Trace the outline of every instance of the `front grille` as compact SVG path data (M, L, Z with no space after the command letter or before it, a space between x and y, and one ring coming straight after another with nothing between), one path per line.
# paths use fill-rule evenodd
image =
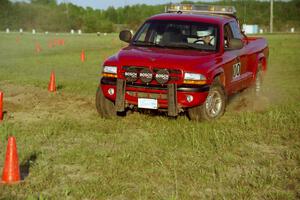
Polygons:
M129 83L135 83L149 85L163 85L171 83L177 83L181 80L182 76L182 74L181 70L175 69L155 68L136 66L123 66L121 72L122 78L127 79L125 80Z

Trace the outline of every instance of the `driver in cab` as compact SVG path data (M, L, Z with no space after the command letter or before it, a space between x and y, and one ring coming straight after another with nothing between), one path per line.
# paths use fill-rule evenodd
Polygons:
M214 46L215 42L215 37L213 35L213 30L214 32L213 28L209 28L206 30L201 30L197 31L197 39L193 42L196 44L200 44L205 45Z

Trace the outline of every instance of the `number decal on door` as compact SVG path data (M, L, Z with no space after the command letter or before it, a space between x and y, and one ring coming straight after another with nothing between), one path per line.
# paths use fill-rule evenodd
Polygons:
M233 78L236 78L240 76L241 74L241 63L240 62L233 65Z

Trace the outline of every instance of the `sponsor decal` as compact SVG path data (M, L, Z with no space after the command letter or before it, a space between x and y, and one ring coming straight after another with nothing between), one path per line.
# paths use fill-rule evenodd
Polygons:
M236 78L240 76L241 74L241 63L239 62L233 65L233 78Z

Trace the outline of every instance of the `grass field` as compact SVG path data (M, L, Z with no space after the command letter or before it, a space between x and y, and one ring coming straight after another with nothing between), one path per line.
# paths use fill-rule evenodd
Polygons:
M124 44L119 41L116 34L106 36L86 35L79 36L57 35L6 34L2 33L0 37L0 90L4 92L4 108L6 112L4 121L0 123L0 170L3 166L8 135L16 136L21 170L25 180L21 184L10 186L0 184L0 199L142 199L164 199L168 200L191 199L300 199L300 191L300 35L266 35L270 48L269 68L264 84L262 97L253 100L244 93L238 95L231 100L225 115L219 121L198 123L190 121L184 116L174 120L161 116L152 116L135 113L124 118L108 120L99 118L94 105L95 92L98 84L101 65L105 58L117 52ZM47 87L51 70L55 70L57 84L59 89L56 94L48 94ZM48 48L48 42L56 38L65 38L65 45ZM82 48L86 51L87 61L83 63L79 60ZM43 50L39 53L35 52L35 44L39 42Z

